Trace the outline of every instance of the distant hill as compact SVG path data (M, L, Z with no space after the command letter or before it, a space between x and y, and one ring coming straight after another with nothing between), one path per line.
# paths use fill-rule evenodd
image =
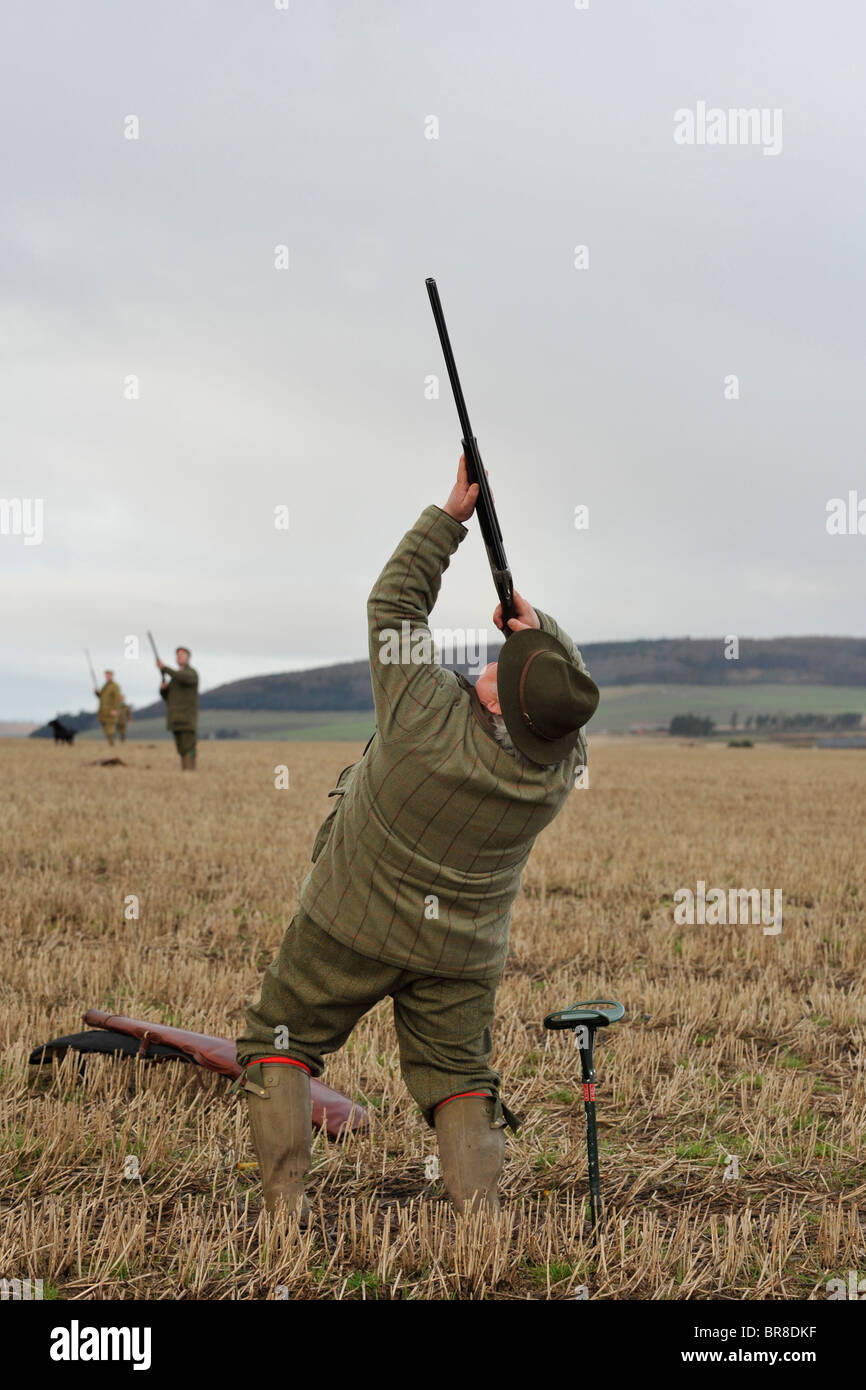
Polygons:
M209 709L290 710L369 710L374 708L368 662L356 661L304 671L248 678L220 686L202 696L201 707ZM165 708L159 699L155 705L140 712L142 718Z
M725 659L723 639L666 639L588 644L581 651L598 686L642 684L695 684L745 686L758 683L846 686L866 686L866 639L838 637L784 637L773 639L741 639L738 659Z
M785 637L773 639L742 639L737 660L725 659L722 639L664 639L585 644L581 652L599 687L662 685L723 686L742 689L763 684L860 687L866 689L866 639L835 637ZM253 677L219 686L201 695L202 711L370 711L373 705L368 663L361 660L303 671ZM60 717L77 729L87 729L95 723L95 713L82 711L78 715L64 714ZM165 704L160 700L134 713L136 721L163 716ZM49 737L51 731L44 725L30 737ZM452 668L468 672L465 663L450 663ZM490 647L489 658L496 659L498 648Z

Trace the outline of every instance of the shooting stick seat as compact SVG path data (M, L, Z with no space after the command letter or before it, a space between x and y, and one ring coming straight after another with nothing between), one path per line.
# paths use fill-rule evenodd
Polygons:
M551 1030L572 1029L582 1025L592 1028L609 1025L621 1019L624 1014L624 1007L616 1001L595 999L576 1003L564 1010L548 1014L544 1019L544 1027Z

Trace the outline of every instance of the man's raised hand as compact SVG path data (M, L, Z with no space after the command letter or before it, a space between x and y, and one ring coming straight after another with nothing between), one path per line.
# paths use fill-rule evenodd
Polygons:
M540 629L540 620L534 608L515 590L513 594L513 606L515 614L509 621L509 628L513 631L517 631L531 628ZM500 602L494 611L493 620L496 627L503 631L502 616L502 605Z
M446 513L459 522L463 523L469 519L474 511L478 496L478 484L469 484L465 456L461 454L459 463L457 480L443 509Z

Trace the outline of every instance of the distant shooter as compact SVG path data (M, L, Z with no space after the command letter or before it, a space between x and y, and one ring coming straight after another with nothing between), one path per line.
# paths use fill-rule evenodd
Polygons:
M114 745L114 740L118 713L122 702L122 698L119 686L114 680L114 673L110 670L105 670L105 682L101 688L94 690L99 701L98 718L110 747Z
M119 739L122 743L126 741L127 729L129 724L132 720L132 707L126 702L125 697L122 697L122 702L118 709L117 722L117 732Z
M157 658L157 664L164 677L160 685L160 694L166 702L166 725L173 733L176 747L181 759L181 770L195 770L198 712L198 674L190 664L190 650L179 646L176 650L177 668L172 668Z

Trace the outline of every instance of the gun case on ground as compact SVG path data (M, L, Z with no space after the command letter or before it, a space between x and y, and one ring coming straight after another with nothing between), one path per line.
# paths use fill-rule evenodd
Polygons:
M100 1031L60 1038L34 1049L29 1059L32 1064L38 1064L52 1054L61 1055L70 1048L81 1053L120 1053L158 1060L172 1058L194 1063L234 1080L243 1071L236 1059L235 1043L231 1040L91 1009L84 1014L83 1021ZM369 1123L368 1111L348 1097L319 1081L311 1078L312 1117L315 1127L325 1129L330 1137L336 1137L341 1130L355 1132Z

